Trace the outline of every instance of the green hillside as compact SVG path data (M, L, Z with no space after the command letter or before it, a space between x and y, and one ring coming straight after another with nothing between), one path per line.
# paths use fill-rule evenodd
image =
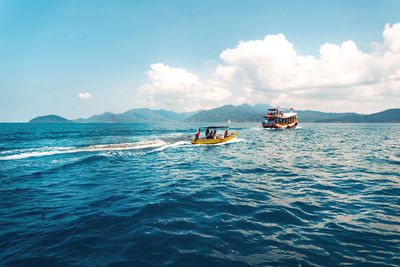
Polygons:
M271 106L264 104L258 104L253 106L246 104L237 106L233 105L227 105L209 110L194 112L186 112L180 113L164 110L153 110L145 108L139 109L134 109L118 114L107 112L100 115L95 115L85 119L79 119L72 121L62 117L54 115L42 116L32 119L29 123L64 123L68 122L91 123L125 123L148 122L172 122L176 121L189 122L198 122L225 123L229 121L234 122L260 122L264 119L263 116ZM335 122L352 123L371 122L369 123L380 122L400 122L400 109L391 109L372 114L366 115L354 113L329 113L307 110L293 110L298 114L299 122L303 122L330 123ZM289 110L283 109L287 112Z
M341 117L346 116L354 116L359 114L353 113L328 113L316 111L306 110L300 110L294 112L298 113L299 119L302 122L322 122L330 120L335 120Z
M262 114L255 111L253 107L246 105L237 106L231 105L227 105L217 108L201 112L184 120L186 122L228 122L229 120L232 122L250 122L261 121L262 117Z
M191 112L177 113L172 111L162 110L153 110L146 108L140 109L134 109L118 114L107 112L103 114L99 115L95 115L86 119L78 119L74 121L81 123L126 123L149 122L162 122L179 121L184 119L196 113Z
M69 123L73 122L69 120L60 116L54 115L45 115L47 116L42 116L36 117L29 121L29 123Z
M227 105L217 108L201 112L184 120L186 122L226 122L229 120L232 122L260 122L263 120L263 116L271 106L259 104L252 106L245 104L239 106ZM392 109L368 115L364 115L355 113L329 113L307 110L293 110L298 114L299 122L321 123L328 122L346 122L350 123L355 122L400 122L400 109ZM284 108L285 112L289 112L289 110Z
M337 118L335 118L324 120L318 121L321 122L333 122L354 123L399 123L400 121L400 109L390 109L381 112L375 113L368 115L352 114L341 116Z

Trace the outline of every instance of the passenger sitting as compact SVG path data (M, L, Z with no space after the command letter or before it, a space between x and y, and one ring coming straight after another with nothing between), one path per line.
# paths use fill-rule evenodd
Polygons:
M216 139L221 138L217 135L217 131L215 130L214 130L213 137L213 139Z
M210 131L206 137L206 139L212 139L213 137L213 131Z
M200 133L200 128L197 133L195 135L194 141L197 141L199 139Z
M228 130L226 130L224 134L224 138L227 138L229 135Z

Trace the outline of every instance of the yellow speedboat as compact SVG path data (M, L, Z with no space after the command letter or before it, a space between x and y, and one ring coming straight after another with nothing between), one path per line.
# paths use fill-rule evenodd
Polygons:
M229 134L227 129L230 127L226 126L210 126L208 127L202 127L198 129L200 130L196 133L194 138L190 140L192 144L215 144L219 143L226 142L235 138L237 134L236 132L233 132ZM217 129L225 129L225 133L221 135L217 135ZM205 136L202 138L200 138L200 133L201 129L206 129Z

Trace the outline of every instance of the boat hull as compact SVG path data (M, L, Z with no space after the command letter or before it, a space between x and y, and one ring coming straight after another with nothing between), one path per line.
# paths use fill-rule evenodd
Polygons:
M192 139L190 140L192 144L214 144L226 142L235 138L236 136L236 132L233 132L231 135L226 138L210 139L199 139L195 141Z
M284 125L286 124L277 124L267 125L263 124L261 125L265 128L276 129L292 129L296 127L297 126L297 122L293 122L295 123L288 124Z

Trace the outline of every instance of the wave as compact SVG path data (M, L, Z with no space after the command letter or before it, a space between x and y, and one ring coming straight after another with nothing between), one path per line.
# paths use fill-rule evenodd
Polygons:
M162 151L168 148L174 148L186 145L188 145L191 143L188 141L179 141L174 143L163 145L165 146L161 146L161 147L154 150L152 151L155 152Z
M212 144L210 144L215 146L228 144L237 143L244 141L244 139L237 138L233 138L235 139L232 139L228 141L222 143Z
M92 145L84 147L46 147L38 149L39 148L30 148L15 150L7 150L0 154L7 154L14 153L14 154L2 156L0 160L15 160L36 157L51 156L61 154L70 154L84 152L114 151L129 150L136 150L152 148L157 148L150 152L157 152L162 151L168 148L173 148L190 145L188 134L176 133L170 133L161 137L159 136L157 140L146 140L142 141L112 144L108 144ZM228 144L242 142L243 139L236 138L226 142L214 144L201 144L199 145L214 146L224 145Z
M79 148L75 147L63 147L45 148L39 151L33 151L29 150L26 152L0 157L0 160L13 160L34 157L50 156L60 154L65 154L85 152L111 151L122 150L134 150L152 148L157 147L161 147L167 144L164 140L155 140L153 141L145 141L130 143L111 144L93 145Z
M190 136L180 133L169 133L171 134L164 135L159 139L151 141L147 140L136 142L126 143L110 144L92 145L84 147L47 147L39 149L31 148L16 150L19 152L7 150L2 154L16 153L0 157L0 160L15 160L36 157L51 156L59 154L68 154L84 152L114 151L129 150L136 150L152 148L157 148L150 152L157 152L162 151L168 148L173 148L190 145L188 139ZM214 146L244 141L238 138L226 142L217 144L211 144Z

